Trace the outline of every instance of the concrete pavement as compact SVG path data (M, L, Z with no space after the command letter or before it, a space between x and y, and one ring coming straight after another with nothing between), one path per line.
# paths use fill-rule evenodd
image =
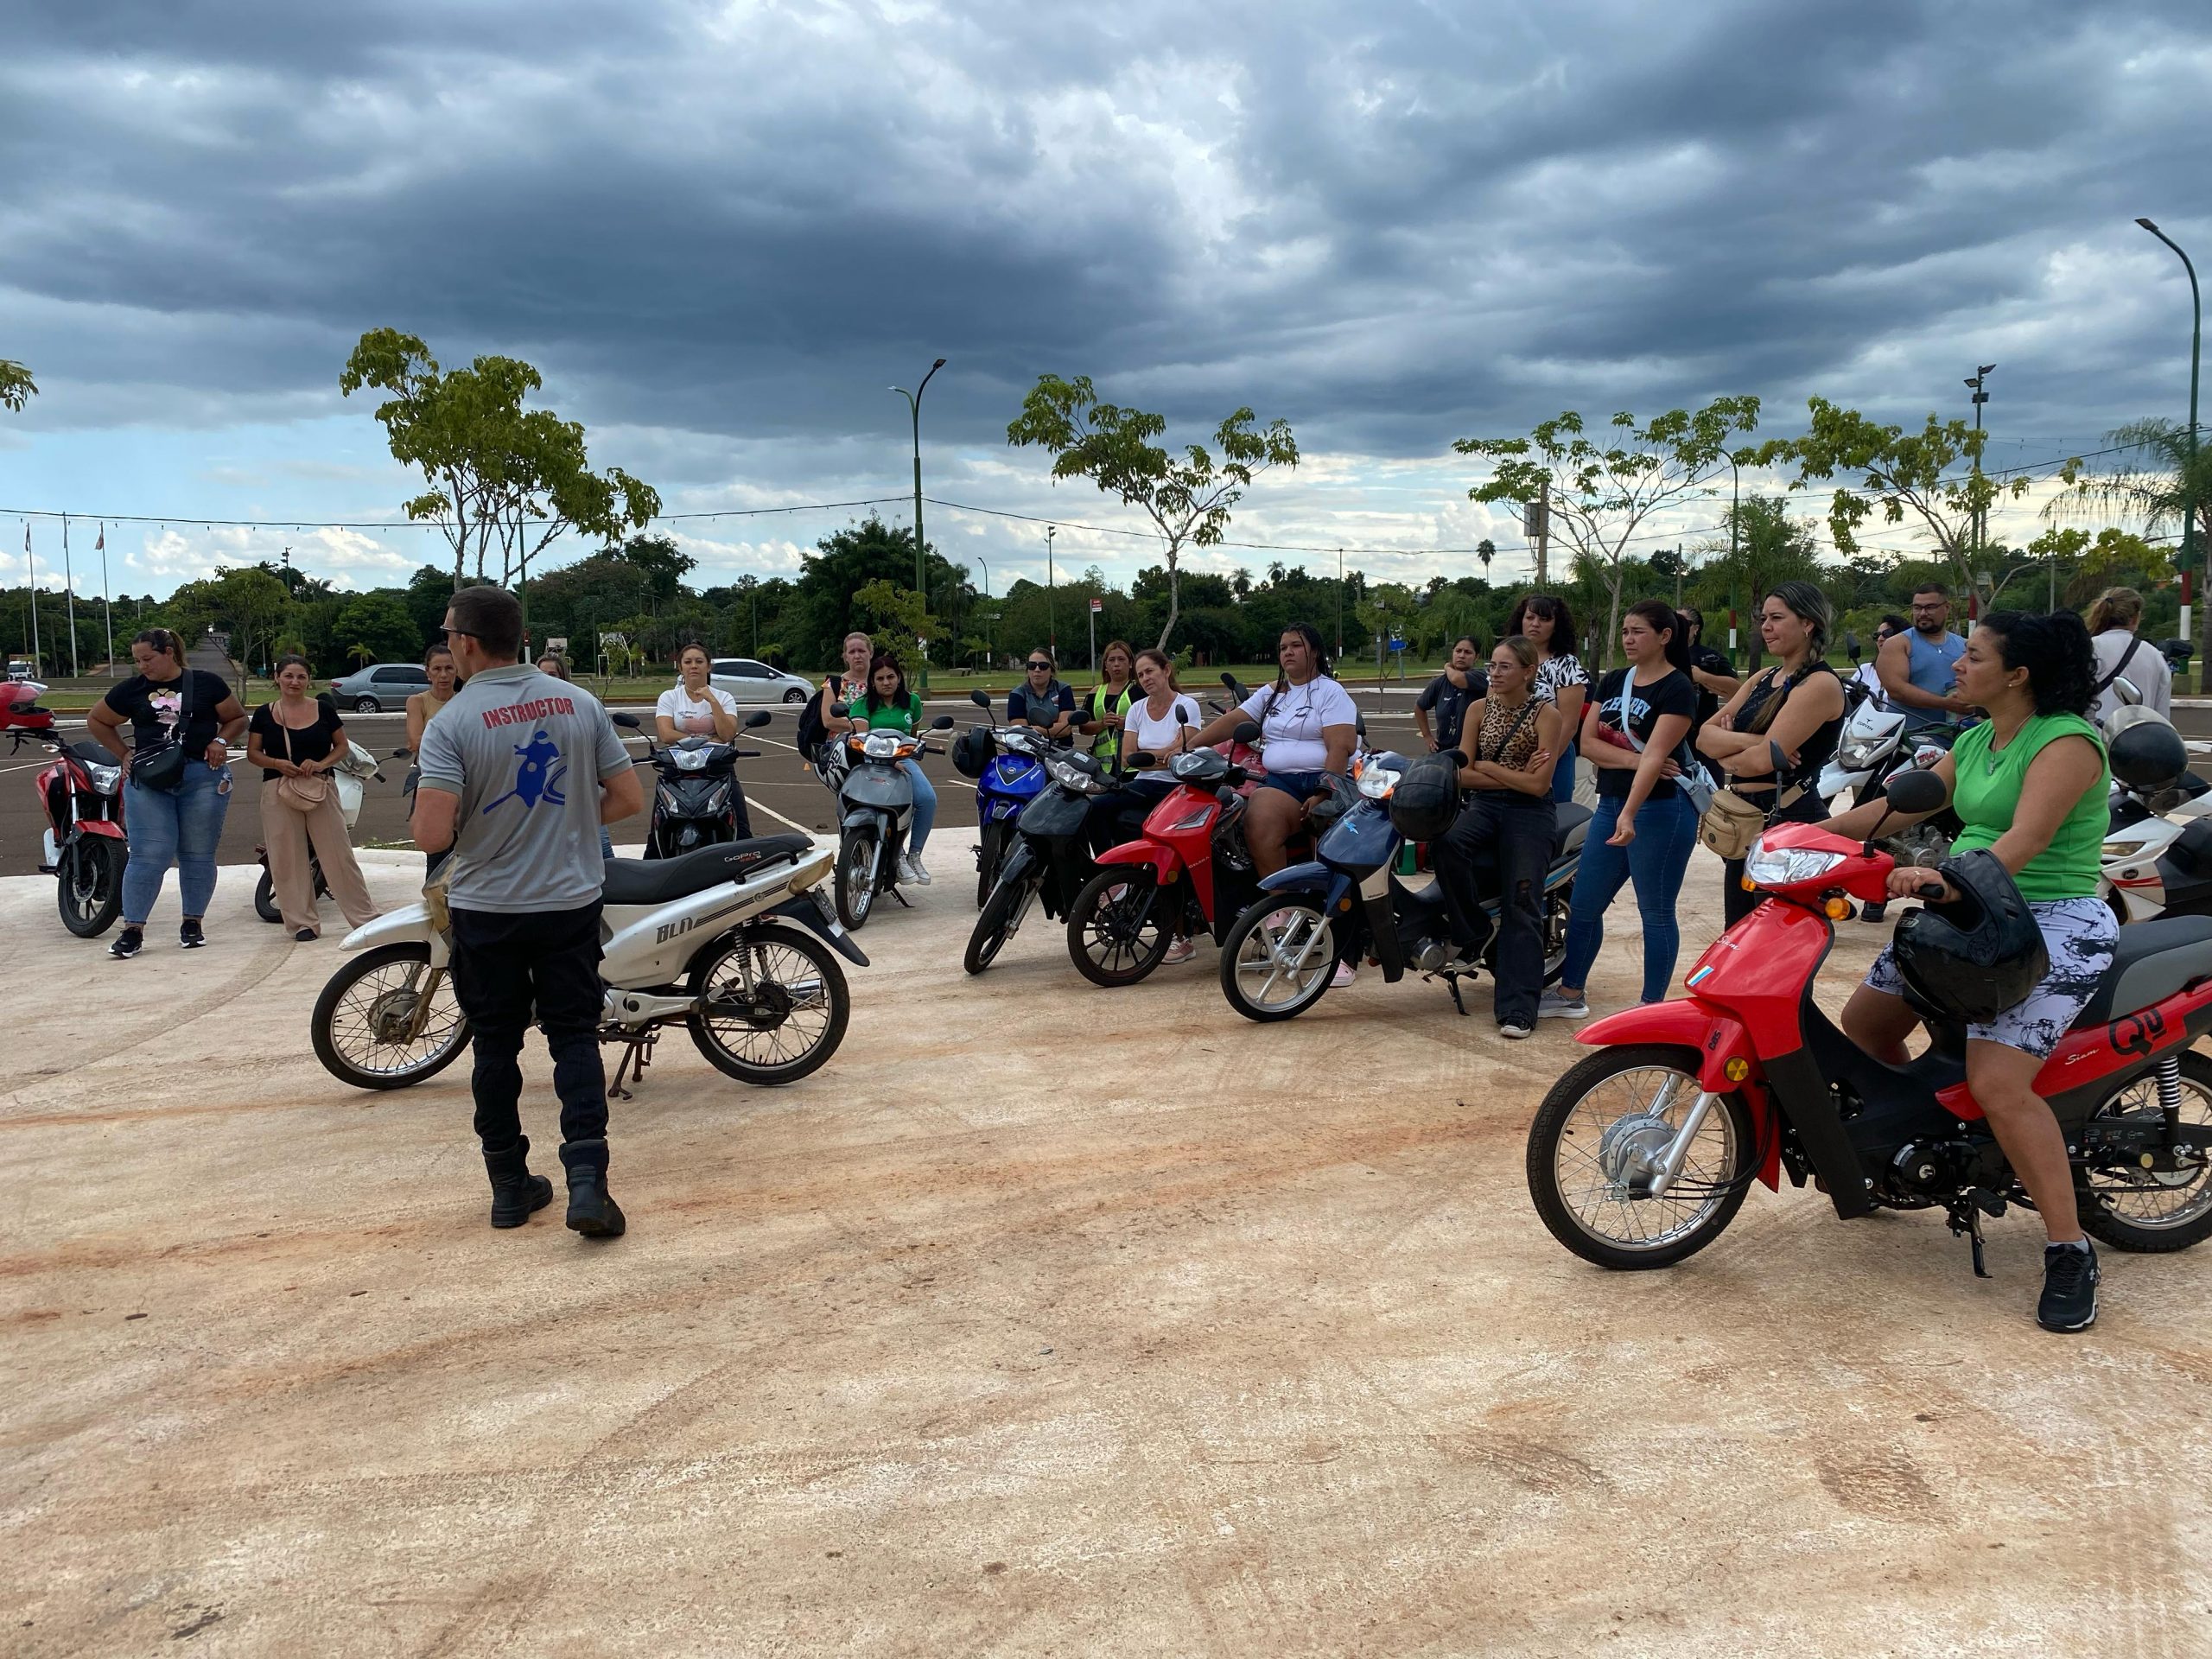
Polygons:
M175 950L174 887L135 963L61 933L46 880L0 880L13 980L10 1090L0 1100L0 1622L10 1655L1027 1654L2175 1655L2199 1651L2212 1590L2198 1496L2212 1476L2201 1403L2212 1369L2207 1255L2106 1256L2105 1316L2081 1338L2037 1332L2037 1233L2020 1215L1993 1224L1988 1282L1932 1215L1840 1223L1815 1193L1756 1190L1728 1236L1675 1271L1615 1276L1578 1263L1541 1231L1522 1186L1524 1130L1541 1092L1580 1052L1559 1022L1506 1045L1478 988L1461 1020L1440 987L1363 981L1296 1022L1258 1028L1228 1014L1211 956L1121 994L1089 988L1041 921L976 981L957 969L971 895L944 881L869 923L845 1046L815 1078L771 1092L724 1080L677 1038L614 1118L614 1180L632 1233L588 1245L547 1212L516 1232L489 1230L463 1065L416 1090L371 1096L334 1084L308 1053L306 1013L338 955L257 923L227 871L203 952ZM1621 905L1591 995L1603 1007L1634 996L1635 911ZM1719 869L1700 853L1685 892L1685 965L1718 926ZM1880 940L1863 928L1841 937L1819 992L1837 1006ZM543 1053L532 1048L528 1121L552 1166ZM367 854L384 903L411 890L412 856Z

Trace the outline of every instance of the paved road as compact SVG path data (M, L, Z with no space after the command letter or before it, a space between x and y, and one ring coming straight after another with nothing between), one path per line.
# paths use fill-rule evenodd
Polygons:
M811 773L801 770L795 745L797 713L776 709L770 727L743 734L745 747L763 750L763 758L741 762L741 772L757 833L832 831L830 796ZM49 760L27 746L12 757L0 745L0 875L29 874L37 870L44 820L33 786L34 777ZM925 764L940 797L937 834L946 838L935 865L949 872L963 869L976 819L974 786L954 770L947 757L932 755ZM354 834L358 844L400 844L405 842L404 763L386 762L386 782L370 783ZM227 864L252 862L261 837L258 771L239 765L233 806L228 814L218 861ZM347 715L348 734L381 757L404 739L403 715ZM1370 718L1370 739L1403 746L1415 741L1405 701L1393 699L1397 706ZM613 829L618 847L642 842L645 820L643 815ZM963 728L973 705L947 701L930 706L931 716L950 712ZM73 736L82 736L82 720L64 720L62 728Z

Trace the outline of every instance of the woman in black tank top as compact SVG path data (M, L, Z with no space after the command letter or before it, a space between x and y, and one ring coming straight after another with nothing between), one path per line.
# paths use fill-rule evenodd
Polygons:
M1555 810L1549 791L1567 734L1560 710L1536 691L1539 654L1532 641L1516 634L1501 640L1491 658L1487 695L1465 710L1458 748L1465 760L1459 778L1471 794L1457 821L1431 850L1459 960L1472 964L1479 957L1491 931L1477 874L1479 861L1495 861L1501 898L1494 974L1496 1014L1502 1035L1525 1038L1533 1028L1544 972L1541 897L1554 842Z
M1763 600L1759 620L1763 641L1777 661L1767 671L1751 677L1697 735L1697 748L1715 765L1724 784L1744 800L1766 809L1772 821L1814 822L1827 817L1827 806L1813 788L1834 749L1846 716L1843 681L1823 659L1833 618L1826 596L1813 583L1795 580L1780 585ZM1762 895L1742 888L1743 861L1731 860L1725 864L1724 908L1726 925L1732 925L1760 904Z

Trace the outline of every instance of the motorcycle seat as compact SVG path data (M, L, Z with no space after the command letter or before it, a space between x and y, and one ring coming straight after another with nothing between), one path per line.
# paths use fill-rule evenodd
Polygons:
M1592 810L1577 803L1568 802L1555 805L1554 860L1566 852L1580 847L1586 836L1587 826L1592 817Z
M813 849L813 839L804 835L785 834L712 845L671 860L610 859L606 862L602 901L610 906L638 906L665 903L722 883L751 880L766 864L791 861Z
M2075 1030L2107 1023L2118 1014L2127 1014L2174 995L2193 981L2212 976L2212 917L2167 918L2120 927L2112 964L2072 1025Z

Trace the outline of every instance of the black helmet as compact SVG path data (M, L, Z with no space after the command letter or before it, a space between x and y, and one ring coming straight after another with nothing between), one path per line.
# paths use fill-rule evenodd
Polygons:
M951 756L956 768L962 776L973 779L981 779L992 757L995 746L988 728L978 726L971 728L955 740L951 747Z
M1897 925L1892 946L1896 964L1906 983L1908 1001L1926 1014L1966 1023L1985 1023L2023 1001L2049 971L2049 958L2042 931L2011 874L1991 851L1978 849L1943 862L1938 870L1961 896L1958 900L1912 910Z
M1452 825L1459 809L1460 791L1458 775L1462 758L1452 750L1421 757L1406 766L1390 797L1389 814L1394 828L1408 841L1431 842L1440 838Z
M2153 715L2128 723L2111 737L2108 752L2112 774L2126 785L2146 792L2171 785L2187 769L2189 758L2185 746L2174 726Z

